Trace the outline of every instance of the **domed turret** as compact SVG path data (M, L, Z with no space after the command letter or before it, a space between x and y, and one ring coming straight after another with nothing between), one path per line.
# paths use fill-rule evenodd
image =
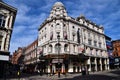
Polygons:
M55 7L64 7L64 6L61 2L57 2L52 6Z
M64 6L63 3L59 2L56 2L53 6L50 14L49 19L53 18L66 17L67 17L67 14Z

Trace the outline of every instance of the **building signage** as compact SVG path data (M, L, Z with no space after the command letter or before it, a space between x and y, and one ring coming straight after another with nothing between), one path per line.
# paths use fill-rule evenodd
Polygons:
M52 63L58 63L58 62L62 63L63 61L63 59L54 59L53 58Z
M9 61L9 56L1 55L0 56L0 60L7 61Z

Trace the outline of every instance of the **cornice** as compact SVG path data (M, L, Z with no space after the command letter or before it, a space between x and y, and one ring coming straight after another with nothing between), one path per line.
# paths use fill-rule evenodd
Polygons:
M14 7L7 4L2 1L2 3L0 0L0 4L1 8L5 8L15 13L15 16L17 12L17 8Z
M80 23L80 22L75 20L75 19L71 17L65 18L67 17L59 17L57 18L47 19L42 23L38 29L38 31L44 27L44 25L46 25L48 23L53 21L54 20L58 20L62 19L66 21L72 22L76 24L84 27L88 29L97 33L105 36L104 34L94 30L85 25ZM100 27L97 28L102 29Z

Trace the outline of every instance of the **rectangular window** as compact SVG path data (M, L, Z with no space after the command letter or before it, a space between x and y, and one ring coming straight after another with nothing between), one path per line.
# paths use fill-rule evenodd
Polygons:
M0 14L0 27L4 27L5 25L5 16L4 16Z
M91 45L92 45L91 40L88 40L88 44Z
M94 42L94 46L97 46L97 42L95 40Z
M73 52L75 52L75 45L73 45Z
M73 35L73 41L75 41L75 35Z
M90 39L90 32L88 32L88 36Z
M99 47L101 48L101 43L99 43Z

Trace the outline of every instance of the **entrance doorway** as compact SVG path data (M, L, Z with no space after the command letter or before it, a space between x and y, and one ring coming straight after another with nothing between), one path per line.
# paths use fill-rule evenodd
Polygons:
M58 64L59 63L55 63L56 71L57 74L59 70L61 73L62 69L61 71L62 67L62 63Z

